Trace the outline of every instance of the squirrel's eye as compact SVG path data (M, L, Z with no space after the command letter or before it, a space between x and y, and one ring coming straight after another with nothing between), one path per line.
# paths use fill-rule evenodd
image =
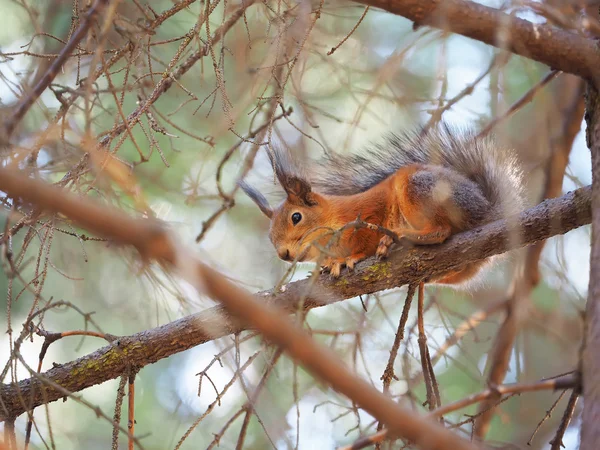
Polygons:
M302 215L298 212L296 212L292 214L291 218L293 225L295 225L301 221L302 217Z

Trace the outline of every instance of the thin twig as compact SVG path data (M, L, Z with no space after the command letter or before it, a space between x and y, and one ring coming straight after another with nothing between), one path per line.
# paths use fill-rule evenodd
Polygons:
M248 396L248 400L242 409L245 410L245 415L243 423L239 433L236 446L236 450L242 450L250 420L256 411L254 406L261 392L269 378L283 352L280 348L278 348L268 364L264 374L252 394Z
M528 103L532 101L537 93L552 80L562 72L555 70L551 70L548 74L512 105L504 114L493 119L477 136L479 138L486 136L496 125L511 116Z
M342 41L328 51L327 55L330 56L346 42L349 38L356 30L360 25L366 16L370 8L371 7L367 6L358 21L348 34L342 39Z
M410 284L407 293L402 313L399 322L395 337L387 364L381 379L383 382L383 392L385 393L389 392L389 388L392 380L397 378L394 373L394 365L398 352L401 343L404 338L405 329L412 301L416 288L417 284Z
M4 128L5 135L4 138L8 142L15 128L38 98L58 74L61 68L74 49L86 35L94 18L99 15L108 4L110 0L96 0L83 18L79 26L63 49L40 79L34 88L21 100L5 123Z
M395 336L386 367L381 377L383 384L383 393L388 395L392 380L397 378L394 372L394 366L400 345L400 344L404 339L404 333L409 314L412 301L417 285L418 284L410 284L408 287L407 293L403 309ZM379 432L383 427L383 423L379 421L377 429Z
M418 340L422 370L425 382L427 403L429 410L433 410L441 405L441 401L439 397L439 390L433 369L427 345L427 339L424 327L424 283L420 282L418 288Z
M112 450L118 450L119 426L121 419L121 414L122 410L123 400L125 396L125 386L128 379L128 375L122 375L120 379L119 385L117 389L117 393L115 403L115 407L113 419L114 424L112 434Z
M543 417L538 423L526 445L531 445L531 444L537 433L541 427L547 420L551 418L552 414L556 408L558 404L565 394L567 390L565 388L560 394L556 400L553 403L549 409L548 409Z
M100 146L105 147L116 137L135 125L152 105L174 84L176 80L191 69L195 64L198 61L209 54L210 50L209 45L205 46L191 54L188 58L175 69L174 66L178 59L178 55L173 59L170 66L165 70L164 75L144 102L140 102L140 106L127 116L126 122L122 122L115 126L109 131L103 134L100 140ZM213 45L219 42L230 28L242 17L246 9L255 3L255 0L251 0L243 3L239 8L235 10L227 20L215 31L214 36L210 39ZM198 22L205 21L209 21L207 17L202 16ZM188 44L197 33L191 32ZM187 45L187 44L180 47L180 54ZM216 1L214 7L219 3Z
M574 413L580 394L580 390L574 389L572 392L567 405L559 426L554 437L550 442L551 450L559 450L564 447L562 440L565 433L569 425Z
M127 427L129 432L128 441L128 450L134 450L134 443L135 417L135 382L136 372L132 369L128 376L128 423Z

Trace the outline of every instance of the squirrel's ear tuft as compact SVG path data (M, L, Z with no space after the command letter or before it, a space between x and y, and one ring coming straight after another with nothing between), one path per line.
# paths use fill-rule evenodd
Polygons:
M276 176L280 184L286 193L289 202L297 205L308 206L313 206L317 204L315 196L312 192L311 186L305 177L301 175L300 166L291 153L287 152L276 146L272 146L271 150L268 154L270 159Z
M293 176L286 179L285 185L283 186L288 196L288 200L292 203L300 204L306 206L315 206L317 203L315 197L312 192L310 184L305 180L295 176Z
M252 200L259 208L263 214L265 214L270 220L273 215L273 211L265 197L259 192L255 189L243 181L239 181L238 185Z

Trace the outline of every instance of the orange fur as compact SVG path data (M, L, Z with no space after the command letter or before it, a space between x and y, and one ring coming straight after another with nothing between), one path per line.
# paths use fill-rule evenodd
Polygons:
M386 257L393 239L374 230L349 228L339 232L338 230L359 217L362 221L381 226L392 231L400 238L404 238L416 244L427 245L442 243L452 234L461 231L460 216L450 214L453 204L448 208L443 204L425 205L409 191L410 177L425 166L411 165L400 169L393 175L365 192L347 196L329 196L310 192L310 207L298 195L289 195L286 201L273 212L270 237L280 257L290 261L320 261L323 268L338 277L343 266L352 269L356 263L370 256ZM464 269L444 276L434 282L446 284L462 283L476 274L481 266L471 265ZM290 219L294 213L302 213L302 221L295 226Z

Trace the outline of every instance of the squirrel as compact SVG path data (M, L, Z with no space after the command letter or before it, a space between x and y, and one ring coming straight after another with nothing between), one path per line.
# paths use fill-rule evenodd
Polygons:
M382 142L369 149L365 155L344 155L327 152L324 159L311 168L309 177L301 172L301 167L279 150L270 156L275 174L287 197L282 204L273 210L262 194L242 180L239 184L242 189L271 221L269 236L280 259L290 262L320 261L322 269L337 278L345 265L351 271L357 262L371 256L385 259L394 240L389 234L383 234L381 228L392 231L394 235L418 245L440 244L452 235L520 212L524 208L523 176L516 156L511 149L500 147L492 137L478 137L473 130L453 127L442 123L430 129L388 135ZM481 261L468 264L457 270L431 279L428 283L459 285L473 279L487 262ZM358 219L376 227L343 227Z

